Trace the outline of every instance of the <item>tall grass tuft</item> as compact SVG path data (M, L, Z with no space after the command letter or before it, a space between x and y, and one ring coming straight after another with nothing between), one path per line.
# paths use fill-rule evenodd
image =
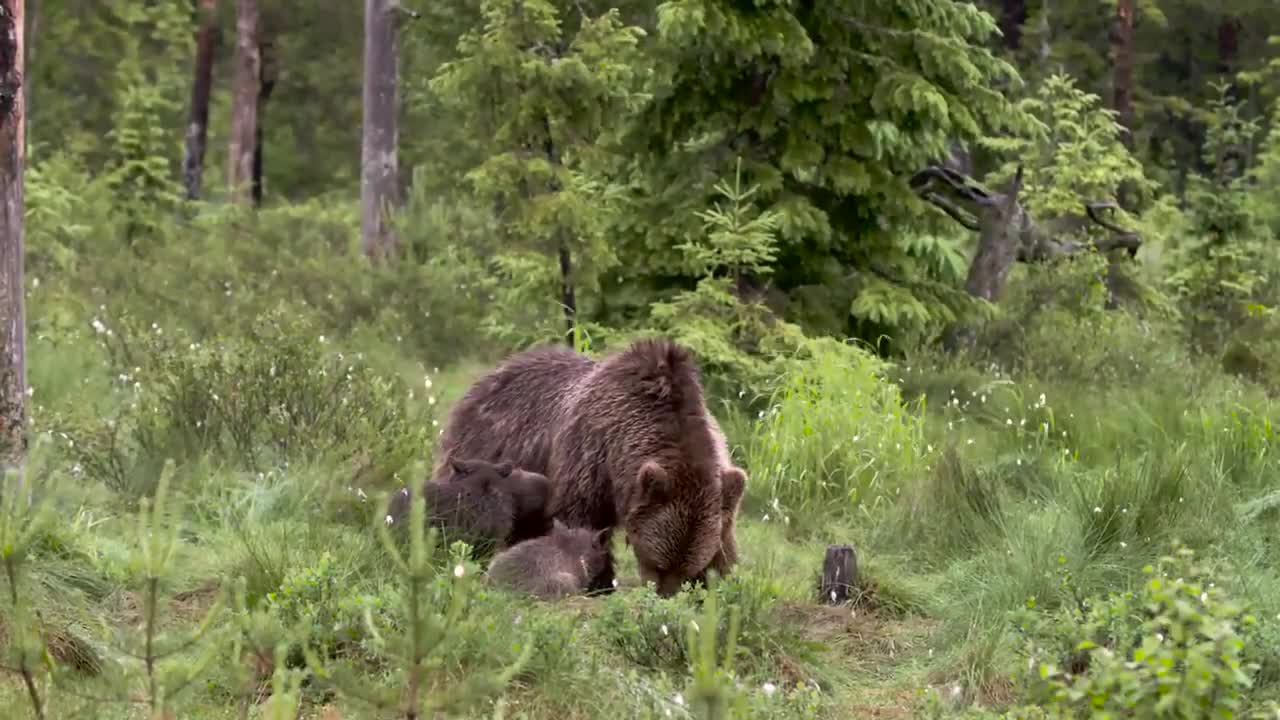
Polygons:
M923 441L922 422L903 402L897 386L885 379L886 364L860 348L832 341L813 341L807 345L808 357L792 364L793 370L779 381L766 410L762 410L745 445L745 460L752 473L752 494L790 514L813 516L858 510L868 511L887 506L900 490L902 480L924 469L928 453Z

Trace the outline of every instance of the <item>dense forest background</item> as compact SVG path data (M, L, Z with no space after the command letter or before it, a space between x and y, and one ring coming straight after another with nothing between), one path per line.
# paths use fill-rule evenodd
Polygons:
M0 704L33 717L273 717L421 717L442 708L462 717L1207 717L1280 717L1280 459L1273 452L1280 371L1280 12L1272 0L880 0L634 1L26 0L26 410L40 513L0 492ZM610 596L541 604L484 587L481 560L457 545L428 546L378 531L384 494L423 479L447 407L482 370L518 349L558 342L595 354L659 332L696 353L714 409L750 479L738 529L744 560L731 578L663 600L629 579ZM833 606L815 592L825 547L849 543L859 554L858 593ZM617 543L620 576L635 575L630 550Z

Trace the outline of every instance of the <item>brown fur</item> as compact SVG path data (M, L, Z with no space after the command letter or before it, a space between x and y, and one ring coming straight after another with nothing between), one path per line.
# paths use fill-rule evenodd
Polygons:
M593 583L612 582L612 571L607 542L608 530L593 530L586 528L570 528L556 520L550 534L522 542L498 554L491 563L487 572L489 581L499 586L528 593L546 599L585 593Z
M441 439L437 475L446 472L448 458L458 456L508 463L552 477L551 515L567 524L602 530L621 526L637 558L642 578L656 583L661 594L674 594L685 580L698 579L713 562L726 573L736 559L732 514L722 523L723 510L737 505L742 493L732 482L722 486L721 476L731 465L721 430L705 406L697 368L689 352L669 340L642 340L597 362L564 347L543 347L515 355L476 382L453 408Z
M547 509L551 488L550 481L543 475L502 463L493 463L472 459L458 459L446 464L449 473L442 479L429 480L423 484L428 522L451 533L451 538L465 540L482 551L498 547L506 547L550 532L552 525ZM408 516L411 494L405 487L392 498L387 515L392 525Z

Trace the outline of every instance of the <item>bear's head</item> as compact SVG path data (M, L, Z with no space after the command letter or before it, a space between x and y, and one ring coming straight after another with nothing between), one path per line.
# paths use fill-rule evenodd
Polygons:
M673 596L685 582L701 578L721 549L722 516L726 507L736 507L742 493L741 475L727 477L716 467L681 467L687 477L674 477L655 460L643 462L638 474L637 495L625 518L626 539L634 551L642 580L654 583L659 596Z

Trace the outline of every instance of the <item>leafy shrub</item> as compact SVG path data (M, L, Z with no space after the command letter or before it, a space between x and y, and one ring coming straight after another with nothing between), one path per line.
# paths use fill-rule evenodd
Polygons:
M284 626L300 633L309 643L327 656L358 643L364 636L364 612L380 610L387 602L375 596L357 595L350 592L348 579L338 573L332 554L326 551L312 565L292 570L284 578L278 589L266 595L266 606Z
M416 418L406 405L408 391L400 381L379 376L357 357L327 349L325 336L314 334L306 323L271 314L261 319L258 331L248 337L196 343L181 333L155 327L149 332L118 330L108 339L128 401L115 418L81 418L79 424L63 419L73 454L89 473L121 492L136 492L136 467L169 459L192 460L211 453L226 458L240 468L257 471L286 461L327 456L384 478L402 467L427 444L428 419Z
M1050 717L1097 717L1099 713L1115 713L1127 716L1198 718L1211 715L1234 716L1242 710L1256 667L1245 659L1245 642L1256 620L1214 582L1189 549L1179 547L1174 555L1144 569L1147 579L1137 592L1114 593L1104 598L1078 598L1076 604L1049 613L1036 613L1033 601L1021 627L1028 637L1028 663L1032 670L1027 687L1028 699L1044 707Z
M601 612L594 621L599 636L621 653L628 662L643 668L677 670L687 667L690 658L682 631L695 616L687 595L682 593L668 598L660 597L646 589L613 592L605 598Z

